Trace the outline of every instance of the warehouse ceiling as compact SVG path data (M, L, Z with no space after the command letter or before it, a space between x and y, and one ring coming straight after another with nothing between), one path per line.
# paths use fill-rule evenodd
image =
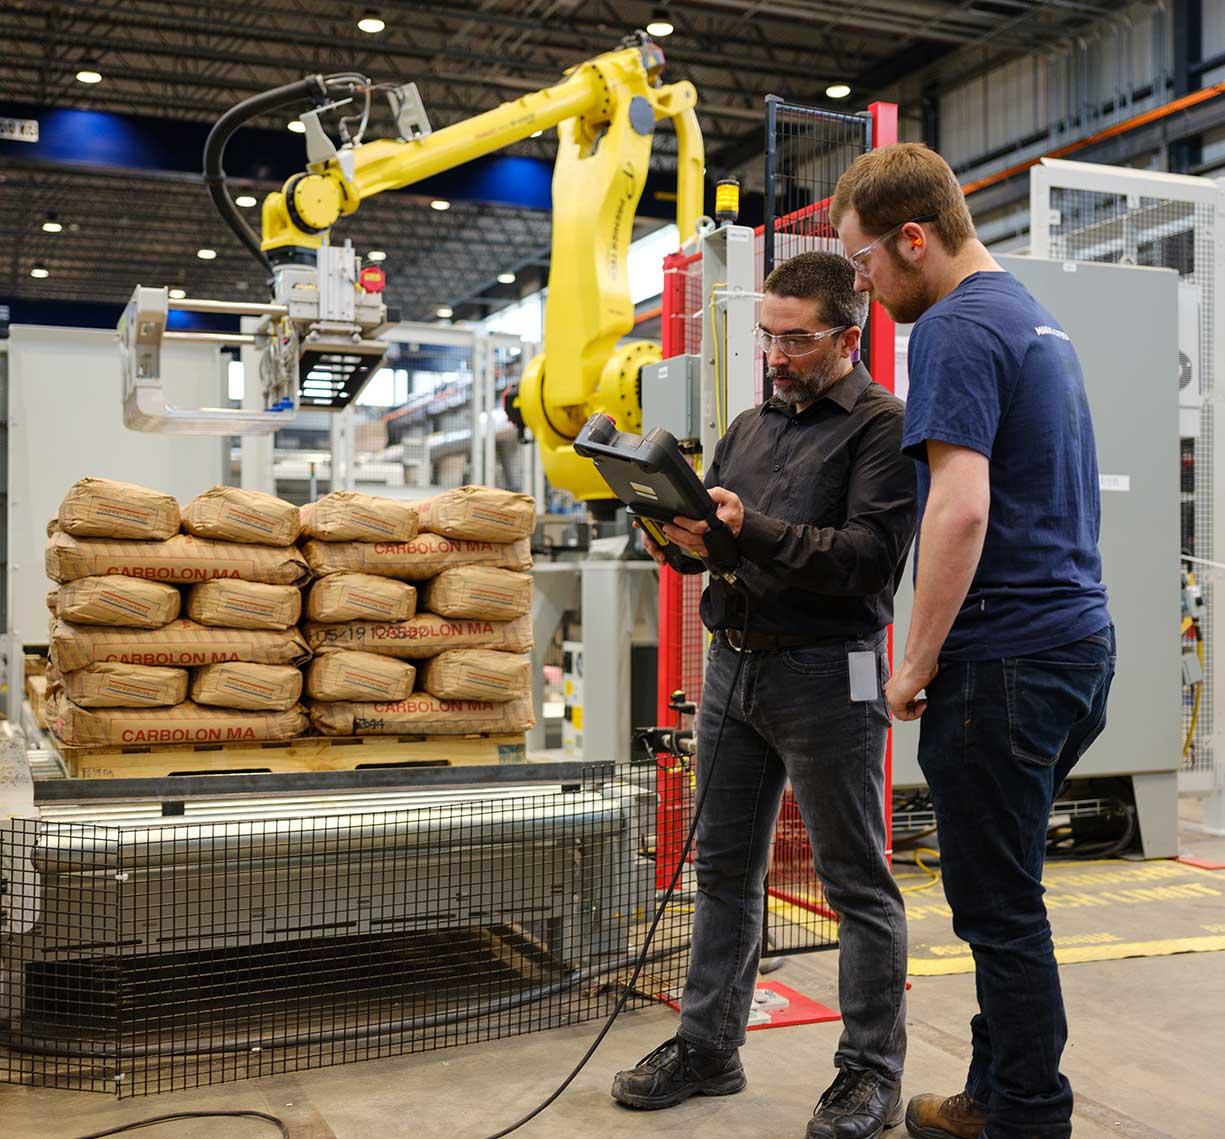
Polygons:
M0 116L19 114L10 107L80 108L162 120L164 130L198 131L244 97L316 72L360 71L379 81L416 81L435 129L556 82L566 68L614 46L662 10L676 30L660 42L668 58L666 80L690 79L698 89L709 176L737 172L755 180L762 150L763 97L771 92L801 103L855 109L903 84L903 111L914 114L918 90L987 67L1002 58L1054 46L1116 8L1109 0L674 0L664 5L633 0L374 0L352 4L343 0L220 0L197 5L176 0L8 0L0 6ZM198 177L183 170L131 170L90 161L77 165L21 158L14 143L0 157L0 298L123 303L136 283L180 285L192 296L263 299L263 271L216 217ZM548 258L548 211L465 201L460 194L444 214L410 189L370 200L336 230L361 251L387 251L388 299L409 319L428 319L443 304L462 316L488 311L538 282ZM270 168L238 187L261 197L295 170ZM552 161L553 140L549 133L511 147L508 153ZM658 133L652 167L664 178L673 165L673 138L666 128ZM358 30L357 19L373 13L386 23L378 35ZM840 103L825 96L826 87L846 82L853 92ZM87 86L74 78L83 67L97 70L103 81ZM50 214L65 227L53 235L40 228ZM287 133L283 116L255 126ZM211 262L195 257L205 244L219 253ZM516 271L515 285L498 285L497 274Z

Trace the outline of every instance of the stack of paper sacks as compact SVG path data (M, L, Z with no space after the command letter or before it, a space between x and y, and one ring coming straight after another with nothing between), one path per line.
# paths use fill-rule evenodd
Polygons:
M307 672L306 690L312 725L328 735L518 733L535 723L530 696L531 603L530 538L536 520L532 498L487 487L463 487L414 504L338 491L303 510L303 554L317 579L308 595L303 633L315 656Z
M68 747L287 739L307 729L305 710L297 703L302 678L297 668L311 656L296 626L300 609L300 586L309 579L309 569L294 544L299 526L297 508L274 497L222 487L213 488L182 509L172 496L143 487L90 477L71 487L49 531L46 572L59 587L47 599L52 612L48 721L53 733Z

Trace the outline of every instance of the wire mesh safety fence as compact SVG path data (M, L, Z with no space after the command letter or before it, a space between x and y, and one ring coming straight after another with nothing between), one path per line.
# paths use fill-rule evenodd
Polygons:
M107 826L18 818L0 828L0 1078L12 1082L135 1096L513 1036L604 1016L627 984L657 901L657 861L688 828L692 807L691 773L677 770L682 792L671 818L657 811L657 767L648 763L595 767L581 783L421 791L398 797L394 809L346 814L332 802L292 817L239 818L206 812L173 821L138 817ZM678 999L684 982L696 885L687 865L631 998L632 1004Z
M839 178L857 157L872 148L872 119L868 113L844 114L770 98L766 99L765 218L759 241L762 283L777 264L804 252L823 252L841 256L844 251L829 218L830 203ZM772 955L803 952L831 942L837 919L827 901L814 867L811 843L791 789L785 791L776 825L769 871L764 938ZM771 394L764 367L758 363L760 399ZM866 363L868 335L861 339Z
M1182 552L1201 559L1217 560L1213 542L1215 507L1213 458L1214 426L1216 223L1212 206L1204 202L1065 187L1050 186L1050 247L1047 255L1053 259L1096 261L1177 269L1180 276L1180 342L1180 368L1170 370L1169 384L1179 384L1182 428L1179 449L1170 440L1170 458L1180 466ZM1203 659L1202 670L1191 669L1183 688L1183 770L1212 773L1214 724L1213 677L1216 665L1212 642L1206 636L1216 598L1211 574L1200 579L1205 609L1183 631L1184 653Z
M766 102L765 208L762 249L763 280L776 265L803 252L827 252L840 255L844 252L829 218L829 206L839 177L858 156L871 148L871 117L867 114L843 114L795 104L770 96Z
M872 147L872 120L870 114L844 114L793 104L771 96L766 105L765 222L755 237L756 291L776 264L805 251L844 252L829 219L829 204L838 179L855 158ZM794 798L787 790L777 822L768 878L764 936L767 954L804 952L836 945L836 916L828 905L813 863L811 846ZM675 672L688 699L700 702L707 636L698 614L703 579L686 575L661 587L661 670L668 655L678 656ZM666 260L662 315L665 356L702 353L703 294L701 254L678 254ZM760 349L753 348L758 401L769 396ZM675 782L669 783L666 759L662 802L675 804ZM661 723L667 695L661 692ZM669 587L675 595L663 601Z

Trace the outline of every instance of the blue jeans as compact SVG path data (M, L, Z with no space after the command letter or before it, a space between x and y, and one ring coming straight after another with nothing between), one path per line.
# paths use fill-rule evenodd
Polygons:
M1072 1090L1058 1068L1068 1031L1041 880L1053 797L1073 767L1103 729L1116 656L1115 628L1109 626L1082 640L1023 658L976 662L941 661L939 674L927 687L929 704L922 718L918 757L933 797L938 828L943 882L957 936L970 944L975 962L979 1012L971 1019L972 1055L965 1092L989 1114L985 1139L1067 1139L1071 1136Z
M703 1049L726 1052L743 1044L757 973L763 917L764 878L783 790L788 778L813 847L815 868L830 904L839 914L839 992L844 1027L835 1064L874 1071L899 1080L905 1055L905 986L907 955L904 907L885 858L883 756L889 721L882 690L887 676L884 632L863 641L745 655L740 682L731 692L738 654L719 636L711 644L698 727L698 781L710 785L696 837L695 868L698 886L690 963L683 997L679 1036ZM851 702L847 655L852 650L876 652L881 689L879 699ZM731 702L716 765L710 762L724 703Z

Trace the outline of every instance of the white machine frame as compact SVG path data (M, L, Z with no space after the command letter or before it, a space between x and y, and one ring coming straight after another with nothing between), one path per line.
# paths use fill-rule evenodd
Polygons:
M473 374L470 482L495 486L497 479L497 444L494 414L497 408L496 355L499 349L522 351L523 359L530 359L540 347L510 334L488 332L482 329L417 322L399 322L384 333L388 348L398 343L420 343L469 350ZM356 489L356 472L352 405L332 413L330 459L317 472L336 489ZM246 489L275 493L274 457L271 437L264 435L242 436L241 484ZM540 505L544 500L544 472L536 447L527 448L531 476L524 481ZM259 367L254 344L244 341L242 359L247 376ZM244 392L244 406L262 407L262 393L248 385ZM280 426L289 426L291 420L285 419ZM256 323L253 317L243 325Z
M1179 792L1206 795L1204 828L1225 835L1225 751L1217 725L1225 721L1225 667L1217 663L1216 645L1225 646L1225 568L1211 564L1225 557L1225 421L1220 421L1218 409L1225 398L1225 383L1214 373L1225 365L1225 319L1210 311L1209 324L1211 343L1200 348L1211 348L1213 367L1200 369L1202 398L1200 440L1212 438L1207 455L1214 482L1207 500L1196 499L1196 552L1205 587L1206 662L1203 683L1208 686L1216 722L1204 724L1196 739L1204 759L1179 773ZM1211 282L1217 311L1225 301L1225 190L1208 178L1045 158L1031 169L1030 196L1031 255L1041 258L1054 257L1052 229L1060 220L1052 205L1052 190L1063 189L1124 196L1131 208L1140 208L1144 199L1174 201L1210 209L1212 221L1209 233L1197 230L1196 245L1206 241L1212 250Z

